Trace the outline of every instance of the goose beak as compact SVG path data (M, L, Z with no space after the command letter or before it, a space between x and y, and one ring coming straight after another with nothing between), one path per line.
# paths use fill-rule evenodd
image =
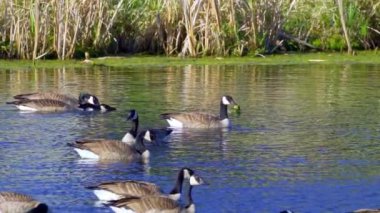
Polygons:
M238 103L237 104L235 100L231 98L230 103L231 106L232 104L234 109L239 108L240 110L240 107Z

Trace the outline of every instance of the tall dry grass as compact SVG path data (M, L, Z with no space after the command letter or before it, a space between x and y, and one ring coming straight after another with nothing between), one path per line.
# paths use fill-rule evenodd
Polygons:
M0 57L34 59L50 57L62 59L71 58L77 55L84 55L85 51L102 54L117 54L126 53L130 54L142 52L146 53L198 57L210 55L238 55L272 53L295 50L302 51L311 49L320 50L345 50L350 48L359 49L372 49L380 46L380 2L375 0L318 1L272 0L129 0L0 0Z
M0 4L1 13L0 20L2 24L1 35L1 44L3 56L30 59L37 59L47 55L52 55L60 59L71 58L78 47L85 49L95 47L99 47L108 42L111 38L110 30L124 0L120 0L116 6L109 1L99 0L33 0L12 0L8 1L2 0Z

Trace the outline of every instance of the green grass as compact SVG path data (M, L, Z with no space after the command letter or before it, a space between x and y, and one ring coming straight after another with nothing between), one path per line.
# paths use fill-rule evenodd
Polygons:
M5 69L20 69L41 68L48 68L77 67L84 67L88 66L88 65L78 60L64 60L66 61L58 60L40 60L35 62L34 64L32 60L0 60L0 68Z
M4 69L54 68L60 68L65 67L69 68L76 67L102 66L117 67L142 66L182 66L191 64L194 65L218 65L241 64L275 65L309 64L317 63L322 64L362 63L376 64L380 64L380 53L373 51L362 51L353 56L342 53L321 53L270 55L263 57L254 57L250 56L242 57L213 57L191 58L168 57L162 56L142 56L120 57L115 57L95 58L91 59L93 63L84 63L79 60L67 60L63 61L59 60L40 60L35 62L27 60L0 60L0 67Z

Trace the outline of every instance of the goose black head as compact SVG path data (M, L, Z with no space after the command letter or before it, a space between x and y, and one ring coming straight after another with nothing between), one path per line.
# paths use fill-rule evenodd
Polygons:
M90 96L90 94L88 93L82 92L79 94L78 101L79 105L82 105L88 103L87 101Z
M194 171L191 169L187 167L182 167L184 168L180 168L182 169L179 171L183 173L183 177L187 179L189 179L193 174L194 176Z
M128 120L137 120L138 119L138 115L136 110L132 109L128 111L130 112L129 113L127 119Z
M81 93L79 96L79 104L82 105L87 104L91 104L96 106L100 106L100 104L99 99L95 96L88 93Z
M194 174L194 175L191 176L189 181L191 186L204 185L207 183L199 176Z
M117 109L106 104L101 104L100 106L100 110L103 112L107 112L116 110Z
M191 169L187 167L183 167L180 171L181 172L183 172L183 178L188 179L189 179L190 185L194 186L199 185L203 185L207 183L200 177L201 176L196 175L194 171Z
M234 105L238 105L230 95L224 95L222 98L222 103L225 105L229 105L233 104Z

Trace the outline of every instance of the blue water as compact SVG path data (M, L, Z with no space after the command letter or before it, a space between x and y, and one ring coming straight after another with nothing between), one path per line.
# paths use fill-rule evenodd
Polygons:
M278 212L285 209L290 209L296 212L346 212L361 208L380 208L380 202L380 91L380 66L360 64L345 65L255 66L254 65L226 66L146 67L118 68L99 68L42 70L0 70L0 191L14 191L31 195L35 198L48 204L54 212L111 212L108 208L95 206L96 197L84 187L104 181L132 179L154 182L168 192L173 185L178 171L183 165L192 168L210 184L197 187L192 191L198 212ZM82 137L120 139L131 125L126 121L127 110L133 108L138 110L142 127L161 127L167 124L158 118L160 113L171 111L187 111L198 110L218 114L219 99L222 94L231 94L241 107L241 114L231 113L233 128L227 131L198 131L190 130L174 132L168 142L149 146L152 154L150 164L114 162L97 162L79 159L76 153L66 144ZM86 91L96 94L102 102L118 107L117 111L105 114L76 112L58 113L21 113L4 102L11 100L13 95L33 91L58 91L76 96L79 92Z

